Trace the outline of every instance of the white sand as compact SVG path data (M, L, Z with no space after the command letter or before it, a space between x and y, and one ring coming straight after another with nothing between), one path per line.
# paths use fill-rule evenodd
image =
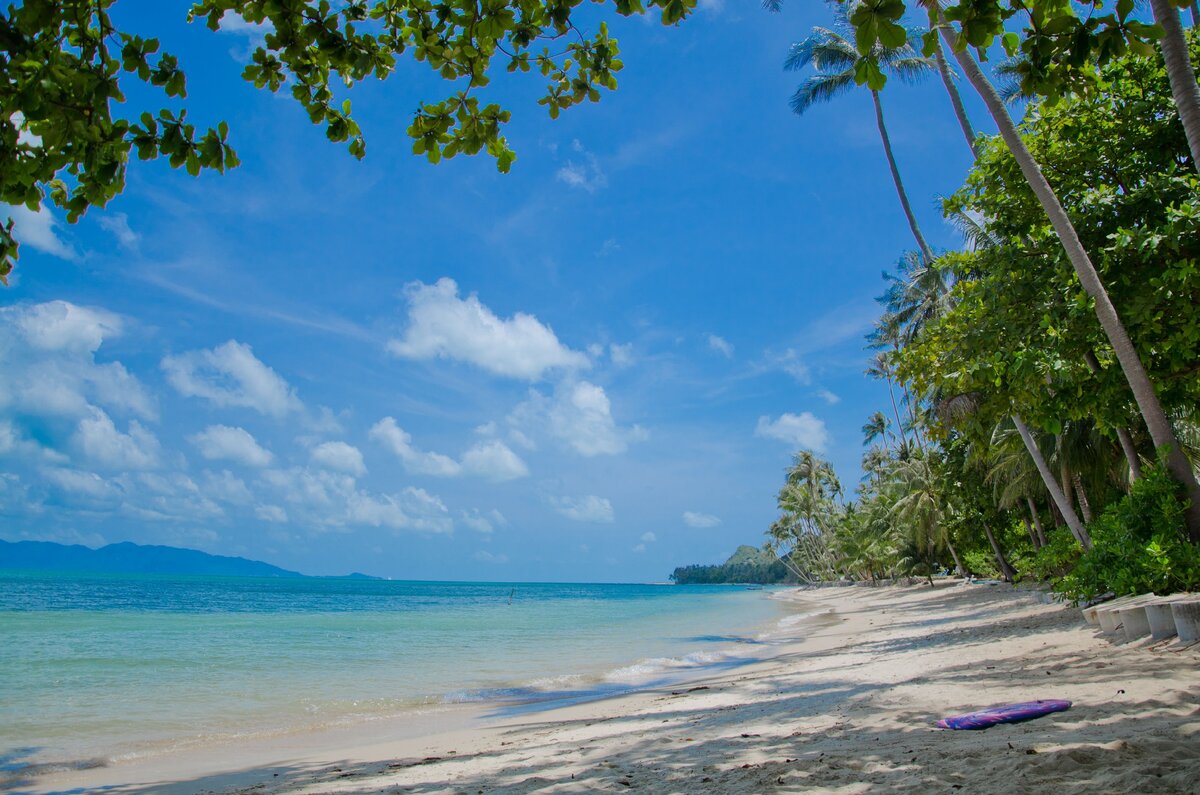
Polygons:
M369 727L325 738L323 747L299 751L278 745L171 758L43 777L22 792L104 788L110 792L366 793L370 792L493 793L624 791L667 793L796 791L842 793L920 792L1185 793L1200 792L1200 652L1165 645L1116 645L1084 625L1078 610L1043 603L999 585L891 588L840 588L792 594L836 608L832 616L796 628L808 635L788 643L770 660L669 690L654 690L582 705L487 721L463 713L372 744ZM940 717L1001 703L1041 698L1070 698L1073 709L1025 723L972 732L939 731L932 725Z

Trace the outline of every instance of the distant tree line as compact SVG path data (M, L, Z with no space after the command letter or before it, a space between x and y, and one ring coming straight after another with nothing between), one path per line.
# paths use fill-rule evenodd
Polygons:
M676 568L670 577L677 584L776 584L795 581L795 577L791 577L786 565L776 558L768 551L760 550L743 545L725 563L717 565L703 565L697 564Z

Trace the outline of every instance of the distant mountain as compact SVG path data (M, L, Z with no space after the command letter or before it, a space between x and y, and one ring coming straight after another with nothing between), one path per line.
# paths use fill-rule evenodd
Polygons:
M742 544L722 565L694 565L676 568L670 578L677 584L708 584L731 583L767 584L783 583L789 579L789 573L786 568L770 551Z
M197 550L124 542L93 549L83 546L34 541L7 542L0 540L0 570L11 569L100 573L121 573L277 577L297 578L304 575L265 563L238 557L211 555Z

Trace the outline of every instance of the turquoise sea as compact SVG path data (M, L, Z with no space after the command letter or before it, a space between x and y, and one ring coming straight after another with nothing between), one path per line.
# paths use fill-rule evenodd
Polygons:
M338 579L290 579L0 573L0 771L47 764L88 765L279 733L313 730L442 709L451 704L475 702L501 709L522 709L592 698L685 679L712 668L745 664L763 654L772 628L785 618L787 607L765 591L729 586L416 582Z

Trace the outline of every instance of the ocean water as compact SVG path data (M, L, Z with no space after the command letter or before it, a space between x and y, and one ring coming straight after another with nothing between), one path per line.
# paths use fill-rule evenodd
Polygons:
M761 655L770 631L788 616L788 606L764 591L728 586L407 582L397 581L0 573L0 770L46 764L97 764L205 745L430 712L468 701L510 710L580 700L681 680L712 668L745 664Z

